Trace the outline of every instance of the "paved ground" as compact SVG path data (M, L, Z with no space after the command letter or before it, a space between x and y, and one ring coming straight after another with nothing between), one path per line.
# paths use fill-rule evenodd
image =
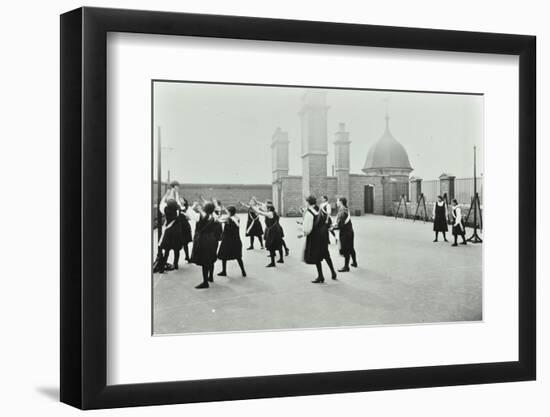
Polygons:
M249 277L242 278L236 261L228 262L228 277L215 277L215 283L207 290L196 290L192 288L201 281L200 267L180 261L180 270L154 275L154 333L161 334L346 326L482 320L482 244L453 247L448 242L433 243L432 224L381 216L353 217L355 241L359 267L347 273L339 273L337 281L326 280L327 284L314 284L310 282L316 275L315 267L301 262L303 239L298 239L296 219L284 218L282 222L291 254L276 268L264 268L268 260L266 252L257 248L253 251L244 251L244 262ZM331 244L331 255L336 266L340 267L344 264L335 244ZM241 225L243 245L248 245ZM222 268L218 261L215 268L215 274ZM325 278L330 276L325 264Z

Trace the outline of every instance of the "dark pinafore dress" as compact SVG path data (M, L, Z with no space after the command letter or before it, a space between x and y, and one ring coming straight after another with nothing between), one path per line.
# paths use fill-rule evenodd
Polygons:
M306 240L303 259L306 264L316 264L329 257L328 247L329 243L328 230L326 222L326 214L320 209L317 214L310 208L308 208L308 212L313 216L313 226L311 232L306 236ZM318 210L316 206L314 210Z
M339 211L337 218L337 227L339 231L339 244L340 246L339 251L340 255L344 256L348 256L352 254L354 250L354 233L353 226L351 220L347 221L350 216L348 209Z
M463 219L461 217L459 224L455 226L456 219L457 215L456 211L456 207L452 209L453 219L452 234L455 236L461 236L465 234L465 231Z
M435 214L433 227L433 231L438 232L447 232L448 230L446 214L446 203L440 206L436 201L435 206Z
M269 251L277 251L282 249L282 229L279 224L279 217L277 213L273 212L273 219L266 216L265 221L266 225L265 234L265 248Z
M165 250L172 250L179 251L182 247L182 238L181 227L179 221L179 207L175 201L171 199L167 204L164 210L166 226L163 231L162 235L162 239L159 246Z
M181 211L178 219L180 227L181 233L182 244L187 244L191 242L192 242L192 237L191 226L188 220L183 211Z
M242 258L242 243L240 237L240 233L238 224L230 217L224 226L221 243L219 248L217 257L221 260L233 260Z
M251 209L249 209L248 214L246 228L246 236L261 236L264 234L261 222L258 214Z
M202 215L197 223L194 237L191 258L192 263L203 266L209 266L217 260L217 247L218 246L217 229L218 222L211 216L202 217Z

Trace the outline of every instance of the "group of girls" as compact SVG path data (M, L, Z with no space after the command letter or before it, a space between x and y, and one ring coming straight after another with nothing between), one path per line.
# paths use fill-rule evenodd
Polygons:
M165 220L162 226L162 232L158 244L158 249L157 258L153 266L153 272L165 273L165 271L179 268L179 262L180 252L183 248L185 255L185 261L190 262L188 245L192 240L188 201L179 195L179 184L176 182L172 182L169 189L163 197L159 205L159 210L164 214ZM168 264L168 258L171 251L173 252L173 264Z
M457 239L460 235L462 239L461 245L466 245L467 243L465 236L465 227L461 209L456 199L451 199L451 209L450 214L447 207L447 203L442 196L438 196L433 208L432 214L433 222L433 229L435 233L435 237L433 242L438 242L438 236L441 231L444 241L448 242L446 236L446 232L448 232L448 220L449 216L452 224L452 233L454 237L454 242L451 246L458 247Z
M240 221L235 206L224 207L219 200L208 201L203 199L202 204L195 202L190 206L187 201L179 195L179 183L173 182L161 201L159 207L165 218L161 237L159 241L157 259L153 266L153 272L163 273L168 270L178 269L180 250L184 248L186 261L202 267L202 281L194 288L207 289L214 280L214 266L217 260L221 260L222 268L217 276L227 276L227 261L236 260L241 270L242 276L247 277L242 257L242 244L240 236ZM254 249L254 238L258 239L262 248L268 249L270 261L267 267L275 267L277 263L284 263L283 250L287 257L290 252L284 238L284 232L279 222L279 217L271 201L259 202L253 197L248 204L240 203L249 209L245 235L250 237L249 251ZM191 237L191 221L196 222L194 237ZM167 263L170 252L174 254L173 265ZM189 257L188 242L193 242L192 251ZM261 216L265 218L265 232L260 220ZM279 257L275 263L277 253Z
M172 182L169 189L162 198L159 207L165 218L158 244L157 258L153 265L153 272L163 273L167 271L179 268L180 250L184 250L186 261L201 266L203 281L195 288L209 288L209 282L213 282L214 264L219 259L222 264L222 270L216 275L226 276L227 261L236 260L241 270L242 276L246 278L246 273L242 259L242 244L239 233L240 223L235 206L223 207L218 200L208 201L204 200L202 205L195 201L190 207L187 200L179 195L179 186L178 182ZM190 221L196 222L195 233L192 238ZM170 252L173 252L173 265L167 263ZM189 242L193 242L192 250L190 257L188 246Z
M178 269L180 250L184 250L186 261L202 267L202 282L195 287L199 289L208 288L213 279L215 261L220 260L223 267L217 276L227 276L227 261L236 260L244 278L246 273L242 257L242 244L240 236L240 221L235 206L224 207L216 198L211 201L203 200L202 205L195 201L190 207L188 201L179 195L179 183L173 182L161 201L159 207L165 218L158 246L158 255L153 267L155 272L161 273L173 269ZM330 233L339 245L339 252L344 258L344 265L338 272L350 272L350 259L352 267L358 267L354 245L354 232L346 197L337 198L337 211L336 221L332 221L332 208L327 197L323 195L319 205L314 195L306 198L302 221L303 235L306 239L303 256L304 263L315 265L317 270L317 276L312 282L317 284L325 282L322 266L323 261L328 265L333 281L338 277L329 253ZM288 257L289 250L284 239L284 231L280 223L280 217L271 201L261 202L252 197L249 204L239 203L248 209L245 235L251 240L247 250L253 250L255 237L259 242L261 249L267 249L270 260L266 267L272 268L284 262L283 250ZM458 246L457 237L462 236L462 245L466 245L465 228L461 211L456 199L452 200L450 213L443 197L439 196L434 205L432 215L436 243L441 232L445 242L448 229L447 218L451 218L454 241L453 246ZM172 266L167 262L171 250L174 254ZM191 221L196 222L194 238L191 232ZM193 241L191 256L188 246ZM264 217L265 231L260 219ZM339 238L334 234L337 229Z
M330 256L329 247L330 242L329 237L329 233L336 237L334 230L339 230L339 239L337 239L339 246L339 252L344 258L346 264L337 272L348 272L351 258L353 267L357 267L356 253L354 247L354 232L348 207L346 198L342 197L337 199L338 212L335 224L332 220L331 215L331 208L327 196L323 196L319 205L317 205L317 200L313 195L306 198L306 207L303 211L303 218L302 222L303 232L306 238L303 261L307 264L312 264L316 266L317 272L317 277L311 282L317 284L324 283L325 280L322 268L322 261L325 261L330 270L332 280L337 280L337 274Z
M207 289L214 280L214 266L217 260L221 261L221 271L216 275L227 276L227 261L236 260L241 270L242 276L247 277L242 257L242 244L240 236L240 221L235 206L224 207L218 200L207 201L203 199L202 204L195 202L190 206L185 198L179 195L179 183L173 182L161 201L159 207L165 218L159 243L157 259L154 264L154 272L162 273L172 269L178 269L180 250L184 250L186 261L200 266L202 270L202 281L194 288ZM338 272L348 272L350 266L357 267L356 255L354 247L354 234L346 198L340 198L337 202L338 211L336 222L331 219L332 210L327 197L323 196L319 207L314 197L307 197L302 224L306 241L304 252L304 261L317 267L318 276L312 283L324 283L321 261L325 261L330 269L332 279L336 279L337 275L328 250L329 234L333 235L339 245L340 253L345 259L344 267ZM284 238L284 230L279 221L280 217L271 201L261 202L252 197L249 204L239 203L248 209L246 228L246 234L250 239L248 250L254 250L254 238L258 240L261 248L267 250L270 262L265 266L271 268L284 263L284 255L288 256L290 252ZM173 252L173 265L167 263L170 252ZM192 238L191 221L196 222L194 235ZM191 241L193 244L190 256L188 246ZM339 230L339 239L336 238L335 230ZM260 218L264 218L265 230L262 224Z
M253 244L253 238L257 236L263 249L262 235L264 235L265 245L265 249L269 252L268 256L271 260L265 267L276 267L276 263L284 263L283 250L287 257L290 253L289 249L284 239L284 231L279 221L279 216L275 209L273 203L269 200L264 203L258 201L253 197L248 204L240 203L248 209L247 230L245 235L250 236L250 245L248 250L254 249ZM260 216L265 219L265 233L263 230L260 220ZM278 253L280 259L274 261Z
M222 261L222 270L216 275L221 276L227 276L227 261L236 260L241 270L242 277L246 277L246 273L242 259L242 243L240 237L240 220L236 213L235 206L223 207L220 202L214 199L212 202L204 201L202 206L197 203L193 204L192 214L196 222L195 232L191 257L191 262L202 267L202 282L194 288L201 289L209 288L209 283L213 282L214 265L217 259Z

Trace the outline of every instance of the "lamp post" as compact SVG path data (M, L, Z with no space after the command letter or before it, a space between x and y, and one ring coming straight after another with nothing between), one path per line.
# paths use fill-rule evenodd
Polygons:
M473 208L474 220L474 230L472 236L467 240L473 243L482 243L482 239L479 236L477 231L478 227L477 222L477 214L479 209L480 219L481 221L481 211L479 197L477 190L477 182L476 159L476 153L478 147L474 146L474 195L470 209L471 211Z
M168 168L167 173L167 181L165 189L165 191L167 191L169 187L170 181L170 171ZM172 147L166 146L162 146L161 148L162 150L170 152L174 150L174 148Z
M161 237L162 233L162 214L160 208L160 203L162 198L161 191L162 180L161 175L161 153L162 149L161 140L161 128L157 126L157 214L157 225L158 241L160 242Z
M171 151L175 148L166 146L162 146L161 134L161 130L160 126L157 126L157 216L158 240L160 240L162 233L162 216L163 214L160 209L160 203L162 199L162 150ZM167 184L165 189L165 193L167 191L170 181L170 170L168 170Z

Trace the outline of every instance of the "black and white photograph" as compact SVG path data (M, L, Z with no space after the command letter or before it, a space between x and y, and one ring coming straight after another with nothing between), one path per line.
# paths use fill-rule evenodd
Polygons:
M477 92L441 92L202 82L186 80L152 80L151 180L152 334L156 336L207 333L450 323L461 325L483 321L484 94Z
M544 357L550 346L550 252L549 235L550 127L546 114L550 108L550 29L546 2L531 0L516 2L466 0L451 4L435 0L359 2L216 0L103 0L43 2L3 2L2 38L2 221L2 397L0 415L11 416L102 417L297 417L548 417L550 384L550 361Z

